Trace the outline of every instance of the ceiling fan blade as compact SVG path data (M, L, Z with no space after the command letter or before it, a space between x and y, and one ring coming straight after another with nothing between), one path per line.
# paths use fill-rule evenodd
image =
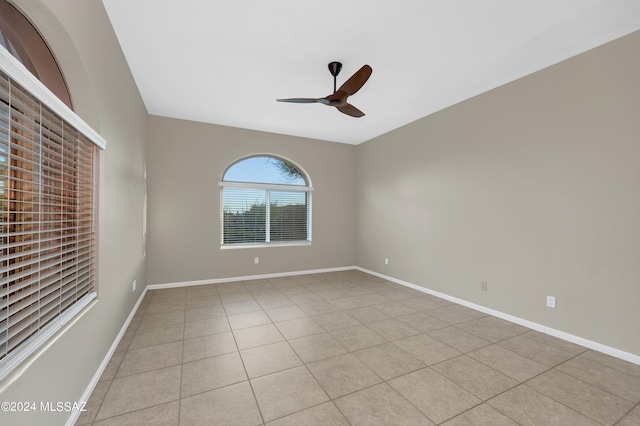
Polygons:
M342 106L336 107L339 111L350 116L358 118L364 116L365 114L361 111L352 105L347 103L346 105Z
M279 102L300 103L315 103L322 102L322 98L290 98L286 99L277 99L275 100Z
M372 68L368 65L364 65L345 82L338 90L347 92L349 96L355 94L366 82L372 74Z

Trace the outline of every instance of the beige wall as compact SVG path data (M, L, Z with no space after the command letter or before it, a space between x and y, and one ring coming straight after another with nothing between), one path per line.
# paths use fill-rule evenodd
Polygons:
M148 219L149 233L148 246L149 284L158 284L349 266L354 265L355 187L355 146L348 145L152 116L149 120L148 179ZM220 188L218 184L226 167L239 158L257 153L267 153L286 158L301 166L309 174L314 190L312 197L313 241L311 246L279 247L220 250ZM255 257L261 258L258 266L254 262Z
M71 401L79 401L133 307L146 283L146 269L143 254L143 207L145 186L144 179L147 114L102 5L98 0L71 2L62 0L23 0L14 2L36 25L49 43L67 80L76 112L108 141L107 150L100 153L99 211L99 299L73 324L57 336L47 349L39 352L12 375L0 383L0 401ZM0 425L59 425L65 423L70 414L36 412L15 414L0 413ZM138 280L138 291L131 292L133 279Z
M432 115L358 146L357 265L640 356L640 54L640 32L626 37ZM556 310L545 308L546 294L558 297ZM488 292L480 292L480 281L488 281Z

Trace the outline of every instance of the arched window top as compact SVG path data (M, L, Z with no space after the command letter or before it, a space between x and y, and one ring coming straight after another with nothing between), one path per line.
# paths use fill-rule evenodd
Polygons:
M68 107L72 109L71 99L62 73L50 49L38 31L23 14L6 0L0 0L0 43L6 50L22 64Z
M223 181L228 182L238 182L305 186L310 186L310 181L301 168L291 162L274 156L266 155L258 155L241 159L235 162L226 169L223 175Z

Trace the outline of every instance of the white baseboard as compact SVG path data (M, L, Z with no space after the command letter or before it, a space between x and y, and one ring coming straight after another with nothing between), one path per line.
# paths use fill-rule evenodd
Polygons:
M399 284L456 303L523 326L561 339L629 362L640 365L640 356L596 342L558 330L489 308L461 299L423 287L363 268L357 267L358 270Z
M111 358L118 346L122 338L129 326L139 307L147 292L147 287L142 292L133 308L111 346L86 389L81 398L80 401L87 402L95 388L108 364ZM81 413L81 411L73 410L71 415L66 422L66 426L73 426L77 421Z
M299 271L253 275L234 277L212 279L204 280L180 282L148 285L147 290L154 290L172 288L193 286L213 284L251 280L274 278L299 275L306 275L320 273L336 272L350 270L359 269L354 266L348 266L346 267L340 267Z

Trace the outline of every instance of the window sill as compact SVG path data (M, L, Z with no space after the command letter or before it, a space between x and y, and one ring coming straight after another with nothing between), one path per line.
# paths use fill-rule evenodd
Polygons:
M248 243L228 244L224 244L220 246L220 250L237 249L263 248L280 247L303 246L310 246L312 241L292 241L290 242L280 242L258 243Z

